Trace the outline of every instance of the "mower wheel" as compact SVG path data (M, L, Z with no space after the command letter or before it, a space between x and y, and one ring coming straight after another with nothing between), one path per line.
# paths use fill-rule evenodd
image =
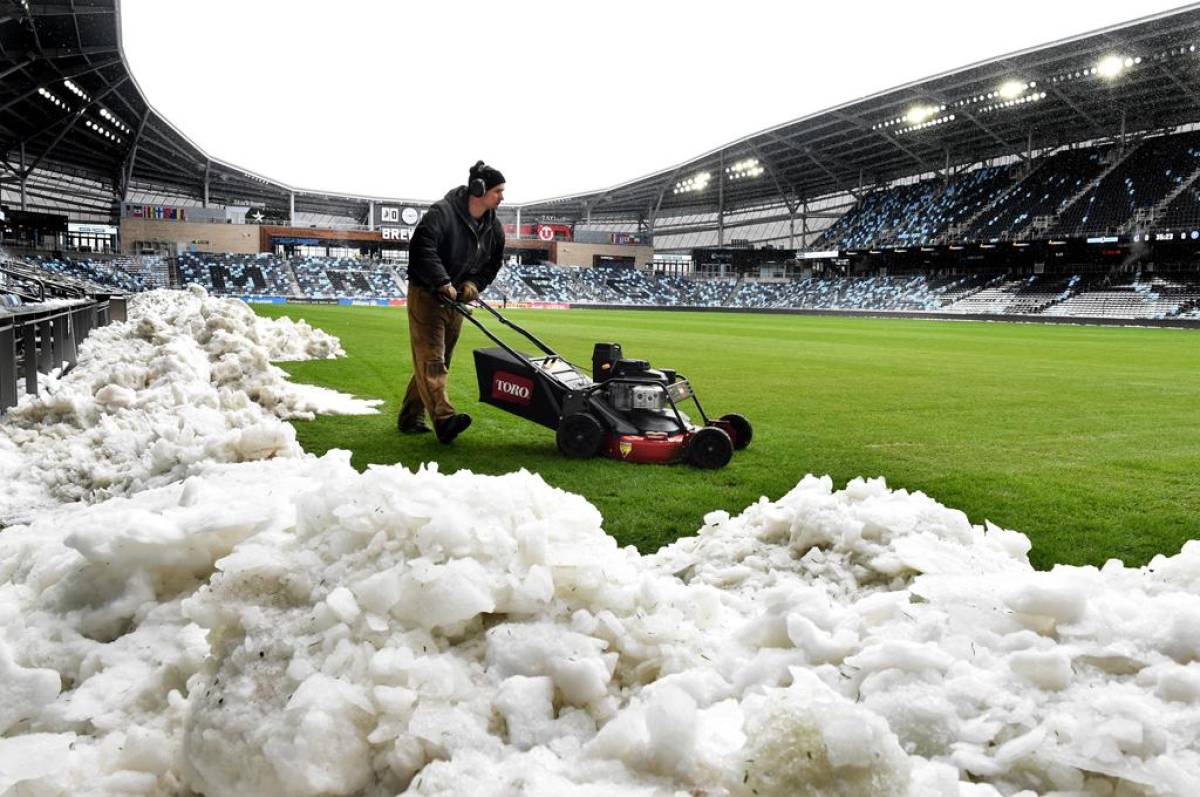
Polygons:
M686 456L688 463L696 467L706 469L717 469L722 467L730 461L733 453L733 443L729 435L722 429L715 427L704 427L694 433L689 443Z
M599 421L592 415L586 412L573 414L563 418L556 433L556 439L559 450L565 457L581 459L593 457L598 453L604 438L604 430Z
M732 413L721 416L720 420L729 423L733 430L734 446L736 450L741 450L747 447L750 443L753 437L753 430L751 424L745 416L736 413Z

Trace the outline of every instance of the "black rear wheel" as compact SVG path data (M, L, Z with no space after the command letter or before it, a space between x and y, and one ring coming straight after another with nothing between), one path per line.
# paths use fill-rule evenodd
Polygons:
M753 430L751 424L745 416L736 413L732 413L721 416L720 420L729 423L733 431L734 449L741 450L747 447L753 438Z
M704 427L695 432L689 443L687 453L687 461L693 466L704 469L717 469L722 467L730 461L733 453L733 443L730 437L724 430L717 427Z
M556 433L556 440L560 453L569 458L590 458L598 453L604 438L604 430L599 421L590 413L577 413L563 418Z

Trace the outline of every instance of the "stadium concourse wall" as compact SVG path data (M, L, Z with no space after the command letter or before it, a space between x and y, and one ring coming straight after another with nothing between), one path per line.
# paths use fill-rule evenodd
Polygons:
M285 239L289 242L304 240L316 245L334 243L349 246L379 246L384 243L381 230L348 230L251 224L228 224L125 217L120 221L120 237L122 254L137 255L140 242L160 242L172 244L172 253L187 251L208 254L256 254L273 252L277 242ZM633 261L634 267L645 268L653 262L654 248L648 245L590 243L569 241L509 238L506 243L506 254L526 253L562 266L593 267L598 259L610 258Z
M597 258L633 259L635 267L641 268L648 267L653 263L654 247L643 244L610 244L555 240L545 240L524 238L516 239L509 237L506 241L505 254L532 253L542 259L560 266L583 267L593 267Z
M667 305L578 304L570 304L570 309L629 310L648 310L725 313L750 313L763 314L918 319L961 321L995 321L1023 323L1110 326L1158 327L1200 329L1200 319L1158 319L1116 318L1088 316L1047 316L1024 314L971 314L916 311L861 310L849 309L753 308Z
M136 254L136 242L159 241L183 244L185 249L206 253L256 254L260 252L260 233L258 225L217 224L184 222L153 219L123 218L120 225L121 245L123 254Z
M592 267L596 257L632 258L636 268L647 268L653 263L654 247L647 245L602 244L581 243L557 241L553 250L551 260L561 266Z

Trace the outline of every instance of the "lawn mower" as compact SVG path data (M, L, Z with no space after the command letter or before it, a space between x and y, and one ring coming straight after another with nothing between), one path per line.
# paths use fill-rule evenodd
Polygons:
M446 301L498 346L473 350L481 401L556 431L557 449L568 458L588 458L599 455L640 463L668 463L684 461L698 468L717 469L727 464L735 451L749 446L753 433L750 422L740 414L728 414L716 419L708 418L690 382L674 370L652 368L646 360L625 359L619 343L596 343L593 352L591 377L481 299L477 304L502 324L519 333L542 352L542 356L527 356L506 343L476 317L476 312L464 303ZM696 426L678 407L690 397L704 422Z

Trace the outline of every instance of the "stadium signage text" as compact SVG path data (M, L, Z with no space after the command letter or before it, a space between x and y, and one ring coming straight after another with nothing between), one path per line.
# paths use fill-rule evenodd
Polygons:
M81 234L94 235L116 235L118 232L117 227L110 225L87 224L70 222L68 225L69 232Z
M415 226L426 211L410 206L377 205L374 212L376 225L380 232L382 240L386 242L406 242L411 241Z
M492 398L509 403L513 403L522 406L527 406L531 403L533 383L527 378L501 371L497 371L493 378Z

